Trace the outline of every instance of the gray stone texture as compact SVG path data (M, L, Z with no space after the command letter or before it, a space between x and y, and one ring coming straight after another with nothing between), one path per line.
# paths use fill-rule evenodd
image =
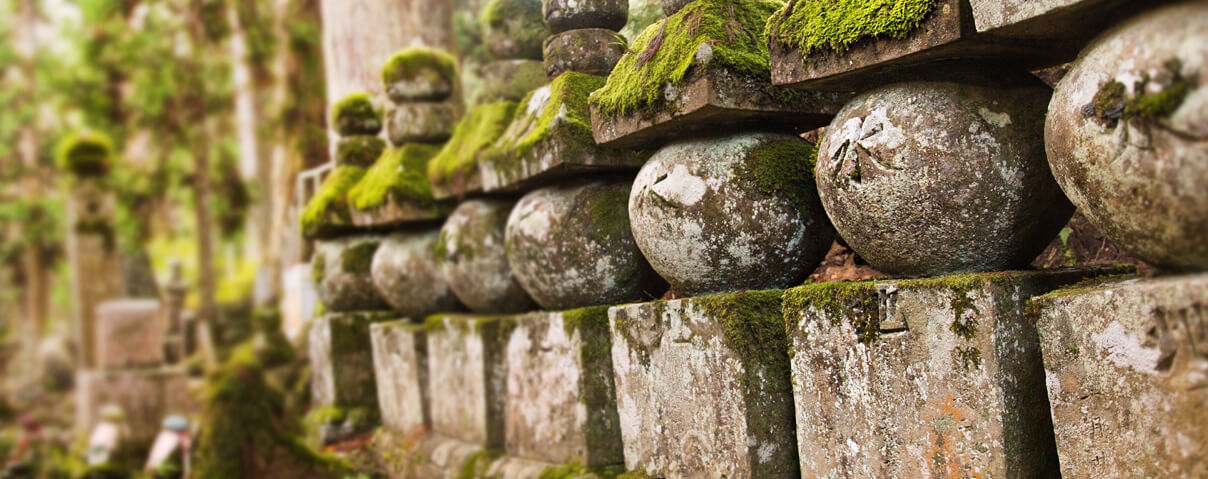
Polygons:
M403 320L377 323L370 326L370 330L374 372L377 382L378 401L383 425L399 435L405 436L424 432L430 423L429 416L429 386L427 362L427 340L422 325Z
M371 271L373 256L383 237L376 235L360 235L327 240L316 241L314 255L312 259L312 278L316 283L316 288L320 299L329 311L368 311L389 309L389 304L383 299L374 286Z
M586 28L567 31L550 36L543 44L545 73L551 79L565 72L570 71L605 76L609 74L626 51L626 40L615 31L601 28Z
M109 301L101 304L96 308L97 347L98 361L101 368L114 369L142 366L152 366L162 364L164 360L164 349L166 322L159 301L151 299L126 299Z
M890 275L915 276L977 271L996 271L1023 267L1039 254L1074 212L1047 168L1043 146L1043 121L1049 90L1041 81L1025 73L1000 72L997 77L957 82L922 81L887 85L859 95L836 116L819 146L816 177L821 200L838 234L873 267Z
M617 31L624 27L628 20L629 1L625 0L544 0L542 4L542 10L545 22L550 31L555 34L577 29L600 28Z
M543 188L526 194L512 210L507 222L506 235L507 259L519 282L534 300L545 309L556 310L606 304L615 304L660 295L664 288L634 241L625 204L632 184L625 180L602 180Z
M491 56L496 59L522 59L541 60L541 43L549 33L541 15L541 0L489 0L482 16L482 34L483 42Z
M652 477L681 478L712 477L748 478L799 477L793 423L792 401L783 319L780 313L780 291L760 292L617 306L609 310L612 339L612 356L626 469L643 470Z
M119 405L125 414L131 440L137 443L149 444L160 430L164 417L170 414L190 415L200 413L201 405L190 391L201 379L190 379L184 368L157 368L114 371L92 371L84 370L77 372L76 387L76 424L82 434L88 434L100 419L100 409L107 404Z
M533 308L534 304L516 278L508 262L505 247L505 229L509 214L514 205L513 201L493 199L479 199L462 202L446 221L441 230L436 247L436 260L445 279L460 301L471 310L480 313L511 313L522 312Z
M412 103L396 105L388 114L387 121L387 135L393 145L398 146L411 142L428 143L438 143L448 140L461 115L461 108L457 102L443 102L441 103Z
M1208 326L1208 276L1200 275L1147 279L1115 280L1089 287L1064 290L1033 300L1032 306L1044 355L1044 368L1063 477L1138 477L1197 478L1208 477L1208 407Z
M423 325L427 333L430 382L430 404L431 428L434 432L482 447L498 449L504 445L504 416L505 374L504 347L509 321L504 317L475 317L459 315L430 316Z
M438 69L433 67L426 67L415 72L411 77L400 79L385 85L387 95L394 104L401 105L410 103L431 102L443 102L447 100L453 95L457 78L448 76Z
M547 81L544 64L541 60L521 59L491 61L482 67L482 89L478 100L483 103L505 100L514 101L520 101L531 91L542 86Z
M1208 3L1187 1L1138 16L1103 35L1091 44L1058 86L1049 107L1045 136L1050 167L1067 196L1106 237L1133 255L1155 265L1173 269L1208 269L1208 187L1208 89L1203 86L1208 73ZM1148 77L1143 93L1138 96L1135 85ZM1105 88L1114 82L1120 89L1114 96Z
M344 408L365 407L376 409L378 400L374 372L370 328L373 323L398 319L394 312L349 312L329 313L313 320L309 330L309 356L311 367L311 378L312 399L318 406L335 406Z
M374 255L371 270L373 283L380 295L396 312L405 317L418 320L430 314L443 311L455 311L460 309L460 304L440 270L435 258L435 250L439 234L438 230L433 229L428 231L408 232L398 232L384 238Z
M512 456L548 462L592 466L614 465L623 463L621 437L611 362L607 307L595 307L565 312L534 313L517 317L506 346L505 450Z

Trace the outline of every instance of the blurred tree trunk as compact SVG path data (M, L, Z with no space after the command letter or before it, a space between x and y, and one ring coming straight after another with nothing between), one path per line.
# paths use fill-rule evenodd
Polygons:
M39 163L37 121L38 114L36 66L37 48L36 28L38 21L36 0L21 0L16 27L16 44L21 60L27 100L30 104L35 120L28 123L22 128L17 149L24 170L21 193L25 200L39 200L42 196L44 176L43 169ZM32 355L36 347L41 327L48 317L50 278L45 246L42 240L44 236L35 231L26 231L25 236L28 240L21 261L24 282L23 295L23 322L17 327L25 351ZM45 222L31 221L26 225L34 227ZM30 215L46 214L39 210L33 210Z
M210 149L215 138L212 129L213 121L207 111L207 99L204 79L195 82L189 95L193 100L186 103L189 109L185 128L196 130L193 134L185 133L184 137L190 140L194 159L194 204L198 250L198 280L200 303L197 319L198 340L207 369L212 368L218 364L211 330L218 313L215 300L216 280L214 268L214 244L215 234L212 215L210 209ZM193 0L188 11L189 37L198 58L206 54L210 47L206 34L202 10L204 3L200 0ZM202 76L200 64L196 60L191 64L195 70L193 78L198 79Z

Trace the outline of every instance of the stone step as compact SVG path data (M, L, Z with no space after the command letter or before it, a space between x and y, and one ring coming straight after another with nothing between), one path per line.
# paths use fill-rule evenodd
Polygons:
M1208 274L1144 279L1116 279L1060 290L1032 300L1029 308L1031 319L1035 322L1044 356L1044 372L1063 477L1092 477L1109 470L1137 477L1208 477L1204 451L1208 451L1208 407L1208 327L1204 326L1208 310Z

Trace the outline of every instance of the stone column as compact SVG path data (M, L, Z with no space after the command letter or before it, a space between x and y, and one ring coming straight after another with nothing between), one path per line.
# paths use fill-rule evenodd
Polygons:
M86 368L96 367L95 320L95 309L101 302L121 296L123 291L120 262L113 223L114 205L113 193L106 186L103 178L78 177L69 187L67 242L68 255L73 272L71 279L72 289L75 300L75 322L79 340L81 365Z

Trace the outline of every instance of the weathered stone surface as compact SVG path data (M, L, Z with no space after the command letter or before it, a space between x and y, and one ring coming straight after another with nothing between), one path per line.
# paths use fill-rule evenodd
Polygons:
M669 86L665 93L668 103L656 111L643 110L622 115L605 114L595 105L590 106L594 138L600 146L627 148L664 144L670 139L720 131L730 132L746 129L797 133L825 126L851 95L847 93L825 92L788 92L777 89L769 84L742 76L722 68L694 68L678 86Z
M1205 321L1208 316L1208 276L1202 275L1151 279L1113 280L1089 287L1061 290L1033 300L1030 308L1038 328L1044 356L1044 366L1063 477L1104 477L1108 476L1188 478L1208 477L1208 431L1203 426L1208 423L1208 352Z
M600 28L617 31L625 26L628 20L629 5L627 0L543 0L542 5L542 11L547 27L555 34L577 29Z
M312 378L311 383L313 402L319 406L362 407L377 409L377 395L370 332L370 324L399 318L395 313L382 311L329 313L314 319L309 332L309 354Z
M435 252L439 231L434 229L426 231L395 233L383 239L373 258L371 273L373 283L382 298L401 315L408 318L419 319L427 315L443 311L455 311L460 308L460 304L436 263Z
M1152 7L1154 2L1136 2L1128 0L969 0L975 26L980 36L1017 44L1025 44L1037 47L1037 51L1033 59L1033 64L1056 64L1075 59L1080 51L1094 37L1119 21L1137 13L1140 9Z
M685 6L694 0L660 0L663 13L668 16L675 14Z
M371 268L374 255L383 237L375 235L363 235L316 241L314 254L312 258L312 280L316 285L319 298L329 311L364 311L389 309L389 306L374 287Z
M1162 8L1135 18L1102 35L1086 51L1058 86L1049 106L1045 137L1050 166L1065 193L1106 237L1140 259L1162 267L1178 269L1208 269L1208 189L1204 188L1208 178L1208 91L1203 82L1208 75L1208 32L1202 27L1208 19L1208 4L1192 2Z
M836 116L819 147L816 178L823 205L840 236L871 265L884 273L911 276L977 271L996 271L1023 267L1040 253L1074 211L1049 173L1042 148L1044 110L1050 92L1038 79L1023 73L1002 73L995 79L961 82L911 82L885 86L859 95Z
M375 323L370 328L374 373L377 383L378 400L383 425L399 435L405 436L425 431L429 423L429 383L427 361L427 345L426 334L421 325L404 320Z
M366 93L354 93L346 96L333 105L331 113L331 122L340 136L366 135L373 136L378 134L382 127L381 111L379 105Z
M73 182L67 206L69 232L66 236L67 255L74 272L70 278L74 307L74 326L78 335L81 362L84 367L92 368L98 365L96 319L96 306L103 301L123 297L120 257L113 228L115 209L115 195L109 188L105 179L78 179Z
M360 167L369 167L378 159L386 148L386 142L380 138L368 135L352 135L341 138L338 142L335 157L336 165L350 165Z
M481 17L483 42L492 56L497 59L522 59L541 60L541 43L549 33L544 23L541 11L541 0L490 0L486 5Z
M146 366L163 364L164 358L164 340L166 324L159 301L151 299L134 300L133 299L109 301L98 305L96 311L98 365L103 368L121 369L136 366Z
M486 64L481 68L483 82L481 101L488 102L504 100L517 101L521 100L531 91L543 85L547 79L543 62L539 60L496 60Z
M506 228L506 256L518 281L535 301L546 309L555 310L605 304L616 304L660 295L665 289L634 241L625 205L632 183L623 179L575 183L536 190L524 196L511 211Z
M440 102L446 100L453 94L457 80L456 59L445 51L423 47L409 47L392 56L383 67L382 78L387 95L396 105L414 102Z
M501 452L437 434L430 434L418 439L402 437L387 432L375 434L368 449L390 478L445 479L455 477L459 479L532 479L550 477L561 478L594 479L605 477L614 477L624 472L617 467L590 468L577 464L561 465L510 456L502 456Z
M200 413L201 406L191 388L199 385L197 380L191 379L183 368L161 368L114 371L78 371L76 382L76 424L80 431L90 431L100 419L100 409L108 403L120 406L126 417L131 439L134 443L149 444L160 430L162 421L169 413L186 415Z
M487 448L498 448L504 445L504 411L505 377L504 345L513 321L507 317L476 317L456 315L441 315L427 317L424 327L427 332L430 382L430 405L431 427L436 433Z
M466 200L450 215L441 230L435 250L437 262L446 281L462 303L472 311L483 313L512 313L525 311L533 308L534 304L516 278L508 262L505 247L505 230L509 214L515 204L511 201L494 199Z
M623 455L613 376L607 307L592 308L552 313L535 313L517 317L506 346L505 448L509 455L549 462L593 466L622 464Z
M556 34L547 38L543 45L545 73L548 77L553 78L564 72L570 71L607 76L626 51L626 40L615 31L602 28L583 28Z
M1023 315L1027 298L1111 269L973 274L928 279L808 285L785 292L784 317L788 323L799 451L802 477L1056 477L1058 466L1044 384L1041 353L1034 324Z
M448 139L460 118L461 108L456 102L443 102L441 103L410 103L397 105L389 114L387 125L387 133L391 143L398 146L411 142L430 143L438 143Z
M782 134L746 133L714 139L694 140L674 143L659 150L639 172L627 204L634 238L651 265L678 293L691 295L730 290L780 288L798 285L818 265L832 242L835 233L826 217L810 177L813 147L800 138Z
M780 291L765 291L620 306L609 309L612 344L612 355L626 469L642 469L652 477L799 477L792 417L792 403L785 331L780 309Z

